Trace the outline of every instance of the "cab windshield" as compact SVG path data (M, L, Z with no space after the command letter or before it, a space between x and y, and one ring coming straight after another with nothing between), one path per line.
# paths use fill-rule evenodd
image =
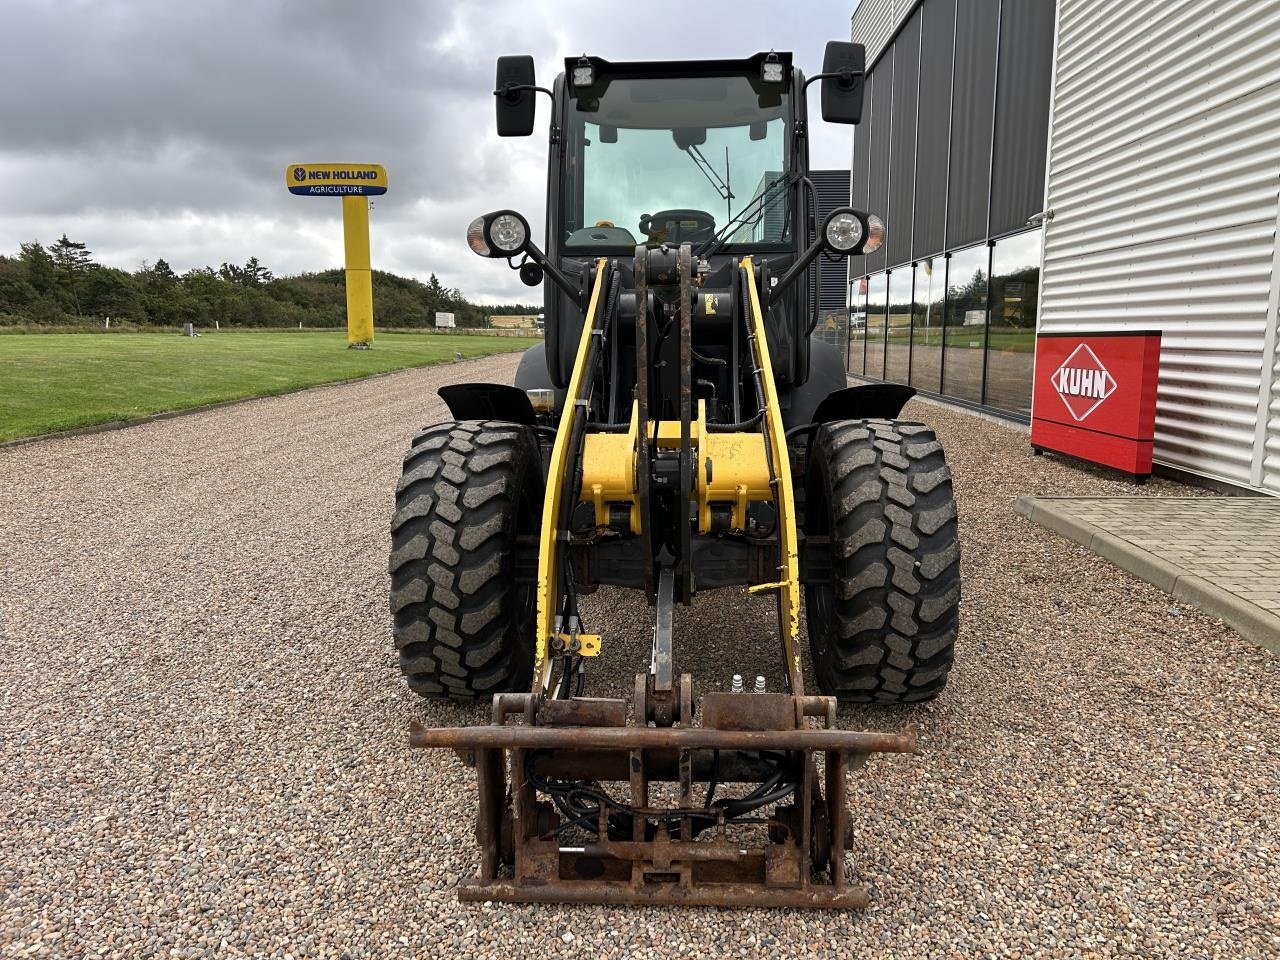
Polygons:
M566 248L630 247L648 241L691 242L696 246L750 207L750 215L732 229L726 240L733 246L786 243L790 238L787 195L789 98L785 92L741 75L670 78L604 78L587 91L570 90L565 126L562 196L562 242Z

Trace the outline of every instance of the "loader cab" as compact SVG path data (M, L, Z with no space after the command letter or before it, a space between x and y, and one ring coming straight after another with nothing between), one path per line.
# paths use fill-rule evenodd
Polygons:
M773 53L777 80L769 83L760 77L763 54L744 62L692 64L684 75L672 76L672 64L613 64L585 56L556 81L560 133L550 152L548 193L553 199L548 240L562 256L630 255L638 242L704 243L730 225L722 252L787 252L794 248L796 207L784 182L792 172L807 172L807 144L796 135L793 87L782 80L791 63ZM575 83L574 76L592 79L588 86Z
M570 57L549 90L535 86L532 57L499 57L496 93L499 135L527 135L532 132L535 91L551 95L552 115L549 127L545 258L574 281L599 257L633 258L637 245L689 243L710 269L710 284L744 254L767 260L773 276L781 275L807 248L817 232L816 201L808 174L806 79L787 52L770 52L733 60L612 62L596 57ZM770 303L768 324L776 374L783 384L801 385L809 374L809 337L816 319L816 296L809 276ZM858 44L829 43L821 77L824 120L857 123L861 111L863 54ZM544 284L547 370L554 387L567 385L582 324L582 306L559 283ZM539 282L543 277L531 271L526 281Z
M796 77L788 55L759 54L744 61L610 63L597 57L568 60L553 89L559 130L549 146L547 255L573 272L600 256L632 257L637 244L689 242L699 252L718 239L721 243L709 262L718 269L744 253L767 254L779 267L789 263L803 240L799 180L808 170L807 140L796 134L796 104L804 79ZM554 288L547 290L548 362L554 381L566 383L579 330L580 313ZM798 285L785 309L788 314L808 312L808 285ZM793 380L794 351L778 351L783 379ZM770 79L761 76L766 57L771 58Z

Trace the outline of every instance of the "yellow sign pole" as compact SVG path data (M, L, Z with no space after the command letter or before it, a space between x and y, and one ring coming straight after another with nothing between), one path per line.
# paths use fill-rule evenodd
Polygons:
M285 182L289 192L296 195L341 198L343 205L346 292L349 348L370 349L374 338L371 265L369 231L369 196L380 196L387 192L388 182L386 170L380 164L362 164L340 163L300 164L285 167Z
M374 338L368 199L364 196L342 196L345 256L345 278L349 348L370 348Z

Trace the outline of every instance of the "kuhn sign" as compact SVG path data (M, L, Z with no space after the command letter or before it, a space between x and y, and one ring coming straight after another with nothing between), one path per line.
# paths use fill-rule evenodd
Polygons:
M1081 342L1051 377L1051 382L1075 421L1083 421L1116 390L1118 384L1090 347Z
M1050 450L1118 468L1140 478L1150 474L1153 452L1155 403L1160 347L1159 332L1126 332L1120 333L1040 332L1036 342L1031 441L1035 451Z

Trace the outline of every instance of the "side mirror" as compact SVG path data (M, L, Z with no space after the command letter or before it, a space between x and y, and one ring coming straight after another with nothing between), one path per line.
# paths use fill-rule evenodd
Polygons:
M534 57L527 55L500 56L497 60L495 87L496 124L498 136L530 136L533 132L536 104Z
M824 121L835 123L856 124L860 122L864 95L865 49L863 45L840 41L829 41L825 48L821 84L821 110Z

